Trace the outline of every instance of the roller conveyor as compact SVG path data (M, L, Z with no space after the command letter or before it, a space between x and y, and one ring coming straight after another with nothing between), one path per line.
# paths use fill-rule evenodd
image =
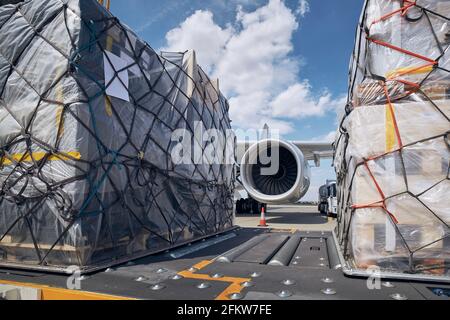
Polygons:
M417 300L428 299L448 299L449 285L406 281L381 280L380 289L368 290L366 279L345 276L339 266L332 232L312 232L272 230L253 228L239 228L231 232L213 237L172 251L146 257L117 267L103 270L74 279L80 284L80 290L68 290L67 285L71 278L63 275L15 270L0 269L0 285L31 287L41 290L44 298L70 298L70 295L77 294L83 298L114 299L168 299L183 300L187 299L210 300L216 299L221 300L242 299L253 300L276 299L385 299L404 298Z

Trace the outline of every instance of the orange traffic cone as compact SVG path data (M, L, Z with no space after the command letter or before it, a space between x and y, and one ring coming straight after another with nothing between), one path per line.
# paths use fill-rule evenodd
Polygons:
M265 214L265 207L263 206L261 210L261 213L260 222L258 226L261 227L268 227L268 224L266 223Z

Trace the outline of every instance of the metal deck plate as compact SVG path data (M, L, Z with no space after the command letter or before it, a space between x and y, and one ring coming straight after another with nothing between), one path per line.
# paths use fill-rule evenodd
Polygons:
M295 252L306 257L302 265L274 266L266 265L269 255L275 254L292 234L288 232L277 232L269 234L274 237L267 244L266 251L261 247L244 254L237 260L247 260L228 263L222 263L213 259L259 235L267 233L267 230L247 228L235 230L235 236L218 243L211 242L210 246L189 253L179 258L171 258L166 252L134 261L133 265L124 265L105 271L96 272L87 276L81 283L81 290L140 299L165 299L184 300L191 299L208 300L227 297L238 288L243 298L251 300L272 299L392 299L392 295L399 294L410 299L450 299L445 296L438 296L429 289L438 287L446 290L450 289L449 285L390 280L391 286L381 285L380 289L368 290L367 280L362 278L351 278L344 275L342 271L319 265L320 257L328 257L323 261L329 262L327 243L332 234L319 232L313 233L300 232L301 236L312 240L302 241ZM0 280L38 284L62 288L66 288L68 277L63 275L0 269ZM177 280L172 279L178 272L187 276ZM251 287L241 287L239 282L250 281ZM161 290L153 290L154 284L161 284ZM320 250L311 250L311 247L320 247ZM282 297L282 291L291 295ZM189 270L193 265L199 268ZM234 283L239 285L229 287ZM324 239L321 243L320 238Z
M330 264L328 259L327 246L326 238L322 238L304 237L301 241L299 246L294 255L294 257L289 265L297 268L310 267L328 269Z
M243 262L263 264L267 263L270 259L270 258L274 256L286 242L289 238L288 235L282 234L271 234L271 235L258 244L242 254L233 261L239 262Z

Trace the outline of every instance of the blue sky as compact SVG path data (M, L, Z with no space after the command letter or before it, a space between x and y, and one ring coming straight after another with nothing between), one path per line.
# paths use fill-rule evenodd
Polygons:
M200 63L209 74L220 79L221 89L230 101L232 118L236 127L243 129L259 127L266 121L273 128L280 129L283 138L301 140L317 140L330 139L337 125L337 115L344 105L347 85L349 59L354 45L354 35L363 1L347 0L208 0L168 0L164 1L144 0L112 0L111 11L156 50L164 49L180 51L195 49ZM321 168L313 169L313 187L306 199L315 199L318 186L335 175L330 161L324 161Z

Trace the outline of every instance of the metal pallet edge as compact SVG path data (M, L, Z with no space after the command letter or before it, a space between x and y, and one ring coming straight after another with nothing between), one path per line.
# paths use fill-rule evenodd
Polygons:
M450 283L450 276L427 275L425 274L411 274L396 272L382 271L378 274L382 279L401 280L413 281L422 282L430 282L444 284ZM343 273L347 276L352 277L366 278L373 277L374 273L366 270L354 268L350 266L349 262L345 260L340 246L338 240L338 239L334 229L332 233L335 244Z
M92 273L123 264L132 261L147 257L156 254L182 247L190 243L194 243L206 239L233 231L239 228L238 226L234 226L225 230L200 237L161 249L142 253L103 263L100 263L96 265L80 267L75 265L73 266L51 266L35 265L5 262L0 262L0 269L13 269L31 271L37 271L50 273L71 275L78 271L81 274L87 274Z

